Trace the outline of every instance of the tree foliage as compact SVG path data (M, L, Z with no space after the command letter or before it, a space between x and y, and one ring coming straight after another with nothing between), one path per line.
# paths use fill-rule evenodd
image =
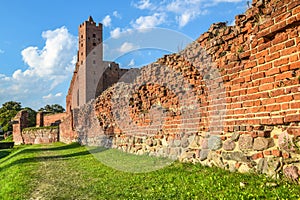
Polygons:
M15 115L21 110L22 110L21 103L12 101L11 101L4 103L0 109L0 126L2 126L2 130L5 132L8 131L12 131L12 125L10 122Z
M38 111L40 111L54 114L57 113L61 113L65 112L65 110L61 105L57 104L52 104L54 105L47 105L44 107L39 109Z
M36 124L36 111L28 107L22 108L21 104L22 103L13 101L9 101L5 103L4 103L0 109L0 129L2 129L2 132L12 131L12 125L11 121L16 115L19 111L23 110L27 110L28 114L28 127L34 127ZM54 105L47 105L44 107L39 109L39 111L47 112L52 114L57 113L61 113L65 111L65 110L61 105L57 104L52 104Z

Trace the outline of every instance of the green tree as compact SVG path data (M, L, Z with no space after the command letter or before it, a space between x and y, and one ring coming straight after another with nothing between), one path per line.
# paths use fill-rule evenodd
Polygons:
M40 111L51 113L55 114L53 113L61 113L65 112L65 110L61 105L57 104L52 104L54 105L47 105L44 107L39 109L38 111L42 112Z
M4 103L0 109L0 126L2 126L2 130L5 132L8 131L12 131L12 124L10 123L13 117L21 110L22 110L21 103L19 102L10 101L5 103Z

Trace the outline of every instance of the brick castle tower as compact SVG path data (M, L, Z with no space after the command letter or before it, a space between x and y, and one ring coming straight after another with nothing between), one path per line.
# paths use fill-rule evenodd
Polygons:
M99 95L106 89L114 83L116 83L123 74L129 70L125 69L120 69L118 64L114 62L104 61L103 58L103 50L102 27L103 27L101 23L96 24L91 16L84 22L78 27L78 42L79 48L77 56L77 62L68 93L66 100L66 104L67 112L79 107L85 104Z

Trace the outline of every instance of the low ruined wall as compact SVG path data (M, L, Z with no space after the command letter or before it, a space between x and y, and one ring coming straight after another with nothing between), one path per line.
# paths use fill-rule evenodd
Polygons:
M58 113L56 114L44 114L43 120L44 126L59 125L57 124L61 123L66 116L66 113Z
M150 155L176 158L182 161L197 162L210 166L214 165L232 171L246 172L251 171L262 173L275 177L282 172L287 176L293 179L298 179L300 172L300 67L299 55L300 43L300 5L298 0L270 0L260 1L254 0L252 7L248 9L244 15L236 16L236 26L228 26L224 23L213 24L210 29L184 50L176 54L168 55L132 74L127 77L133 81L121 81L101 94L95 101L80 108L74 115L74 126L81 143L89 145L103 145L120 149L127 152L139 154L146 153Z
M24 129L22 132L23 144L47 144L59 141L59 128L57 127L44 127L40 128Z

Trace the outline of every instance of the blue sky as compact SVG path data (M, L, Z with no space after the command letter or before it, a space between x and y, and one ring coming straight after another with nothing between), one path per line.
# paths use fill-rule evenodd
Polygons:
M104 40L109 42L113 39L119 38L140 28L146 28L159 27L159 31L154 34L143 36L153 42L152 50L145 39L141 38L139 44L132 43L137 37L123 37L119 44L118 51L123 56L111 58L106 52L106 59L113 59L120 63L122 67L138 67L153 61L165 54L183 48L186 43L177 39L181 35L192 40L197 38L210 27L211 23L227 21L229 25L233 25L235 15L244 13L247 7L247 0L165 0L161 1L155 0L118 0L103 1L97 0L81 1L75 0L71 1L51 0L46 1L36 0L12 0L0 2L0 23L2 27L0 33L0 104L11 100L21 102L23 107L27 106L37 110L47 104L57 103L65 106L65 100L76 58L78 25L84 21L91 15L96 22L102 22L104 26ZM164 48L160 46L169 35L176 35L167 40L174 46ZM109 52L108 44L105 49Z

